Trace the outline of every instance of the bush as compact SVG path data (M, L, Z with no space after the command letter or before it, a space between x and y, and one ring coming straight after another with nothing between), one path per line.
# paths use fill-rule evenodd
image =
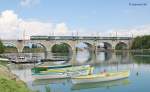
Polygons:
M27 86L23 84L15 81L16 80L11 80L7 78L1 77L0 75L0 91L3 92L32 92L26 87Z
M0 53L4 53L4 46L2 42L0 40Z
M69 53L69 46L67 44L63 43L64 44L55 44L52 48L52 52L55 53Z
M150 35L145 35L147 36L139 36L135 38L134 39L133 44L132 42L132 47L130 48L135 49L150 49Z

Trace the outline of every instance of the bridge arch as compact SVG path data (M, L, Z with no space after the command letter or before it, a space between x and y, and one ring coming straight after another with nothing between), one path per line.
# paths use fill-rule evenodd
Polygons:
M112 44L108 42L101 42L96 45L98 49L111 50L112 48Z
M93 44L92 43L83 41L84 42L80 41L82 42L78 42L76 45L76 47L79 51L80 48L80 50L87 49L88 51L92 51L93 49Z
M118 42L115 47L116 50L124 50L128 49L128 44L124 42Z
M108 42L102 42L103 44L103 48L106 50L111 50L112 48L112 44L111 44Z
M67 49L65 50L69 53L72 53L73 51L73 46L70 44L66 42L61 42L57 43L54 43L50 46L51 52L55 52L54 49L54 48L58 46L62 46L62 47ZM57 51L61 53L61 52L66 51L64 50L62 51L62 48L58 48L60 49L56 50L57 53Z
M27 52L31 53L32 51L32 53L35 52L45 52L43 53L47 52L47 50L45 46L41 43L33 42L35 43L32 42L31 42L24 44L24 46L22 52L26 52L26 48L27 50L28 48ZM30 52L29 50L32 48L32 50ZM36 50L33 49L38 49L38 51Z
M82 42L85 44L90 48L92 47L92 44L88 42Z

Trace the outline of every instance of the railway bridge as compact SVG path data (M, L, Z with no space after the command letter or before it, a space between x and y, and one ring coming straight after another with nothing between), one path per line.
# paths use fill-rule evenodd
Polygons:
M132 38L130 37L105 37L89 36L32 36L31 35L30 40L2 40L2 43L7 46L8 45L10 45L16 47L18 52L20 53L22 52L24 47L28 44L36 44L40 45L44 48L45 52L51 52L52 48L55 44L59 44L64 43L68 45L71 51L76 51L77 44L82 43L86 44L88 47L89 48L93 51L95 51L99 48L103 48L107 50L115 50L118 45L123 46L123 49L130 49L130 48L132 44ZM103 46L102 46L99 44L103 44Z

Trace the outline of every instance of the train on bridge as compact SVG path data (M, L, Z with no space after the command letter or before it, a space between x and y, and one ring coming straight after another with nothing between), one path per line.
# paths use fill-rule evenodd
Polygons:
M91 36L32 36L31 35L30 40L129 40L133 38L130 37L105 37Z

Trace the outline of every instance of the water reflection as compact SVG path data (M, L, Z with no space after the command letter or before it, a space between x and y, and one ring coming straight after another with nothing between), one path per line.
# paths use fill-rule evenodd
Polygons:
M150 72L150 67L149 63L150 59L148 52L144 53L139 53L138 51L137 55L134 51L134 53L128 52L109 52L107 51L103 52L91 53L86 50L83 51L79 51L75 54L71 55L66 54L54 53L48 53L48 58L71 58L70 61L61 61L51 62L47 62L43 63L46 65L61 64L71 63L70 64L80 65L89 64L95 67L94 73L99 73L105 69L105 70L110 71L129 70L131 71L131 75L128 80L124 82L120 81L119 82L117 81L105 83L99 83L83 85L73 85L69 79L65 79L61 80L60 79L56 80L33 80L31 74L31 68L34 67L34 64L17 64L19 65L14 64L10 64L9 67L13 73L14 73L27 83L28 87L34 90L39 90L39 92L46 92L46 90L51 90L51 92L57 92L55 91L62 92L68 92L75 91L80 92L84 91L80 89L88 89L88 91L86 92L99 92L100 90L104 92L105 91L107 91L101 88L115 88L114 87L118 88L114 91L111 89L111 92L120 92L122 89L120 91L120 87L124 87L124 84L127 84L127 89L129 90L124 89L123 90L127 91L130 90L131 91L133 90L132 86L129 85L131 80L132 85L133 85L139 90L134 90L137 92L143 91L137 88L139 87L140 88L141 86L146 89L149 89L149 87L144 86L145 84L150 85L150 83L148 84L147 81L149 80ZM35 56L39 59L44 58L44 53L21 53L21 55L25 55L29 59ZM12 54L4 54L7 55L10 57L14 57L19 55L15 53L10 53ZM143 85L140 84L143 83Z
M42 85L54 84L58 84L62 83L65 84L66 82L67 80L67 82L71 80L63 79L40 79L42 80L38 79L40 80L34 80L32 84L33 86Z
M91 53L87 50L81 50L83 51L78 51L78 53L76 55L76 60L75 61L81 64L83 64L90 61L92 58L92 57ZM86 53L86 54L85 55L85 53Z
M93 83L87 83L83 85L84 84L77 84L73 85L71 89L74 90L88 89L97 88L101 87L109 89L108 88L110 89L111 87L125 85L129 85L130 83L131 82L127 79L123 79L121 80L111 81L107 82Z
M112 52L108 51L104 51L106 52L98 52L97 55L97 61L104 62L105 61L109 61L110 60L112 56Z
M150 64L149 60L150 62L150 51L144 51L146 52L141 51L143 52L136 52L138 53L132 52L131 56L132 54L132 59L133 59L135 63L142 64Z

